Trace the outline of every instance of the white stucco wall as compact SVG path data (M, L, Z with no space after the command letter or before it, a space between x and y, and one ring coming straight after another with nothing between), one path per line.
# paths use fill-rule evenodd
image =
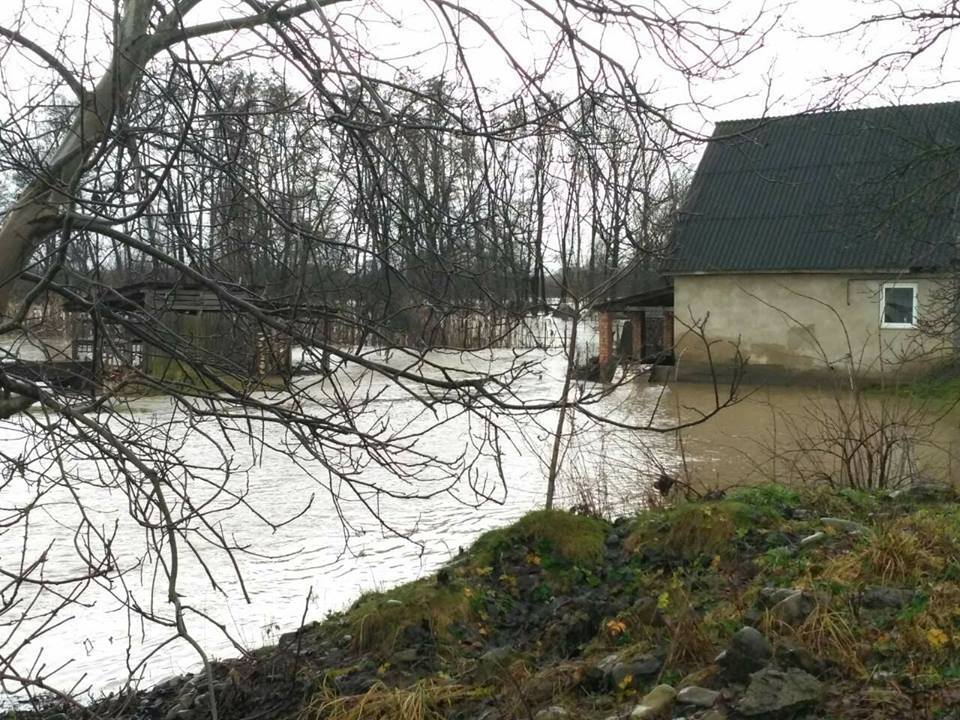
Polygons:
M933 277L853 276L834 274L730 274L675 277L675 325L679 374L703 370L708 358L703 342L690 329L705 321L705 335L714 342L710 349L715 363L730 363L737 344L751 366L790 371L847 371L852 368L871 376L920 372L943 362L952 350L952 333L930 335L919 329L881 329L881 288L884 281L917 283L918 325L942 311L946 282Z

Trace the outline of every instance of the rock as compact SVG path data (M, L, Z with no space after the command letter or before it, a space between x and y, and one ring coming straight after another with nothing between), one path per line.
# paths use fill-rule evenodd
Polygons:
M623 653L608 655L595 664L588 666L584 673L586 685L595 691L620 690L635 688L651 677L657 674L662 666L662 659L650 653L639 653L627 651Z
M839 531L854 534L866 534L870 532L869 528L859 523L852 521L839 518L829 517L822 517L821 522L828 527L835 529Z
M753 627L745 626L734 634L726 650L717 657L716 662L723 667L726 675L732 679L745 679L752 673L766 666L773 654L773 648L765 636Z
M784 668L794 667L818 677L824 675L828 669L828 665L809 650L789 639L785 639L779 643L775 651L775 659L779 667Z
M900 609L911 602L915 594L913 590L883 586L871 586L864 590L860 599L861 606L868 609Z
M825 532L816 532L815 533L800 540L799 545L801 547L810 547L819 544L828 538Z
M558 706L552 706L539 710L535 715L533 720L563 720L570 717L570 713L562 707Z
M474 673L476 682L487 683L502 676L514 658L514 650L511 646L507 645L490 649L477 658L477 664Z
M630 715L631 720L649 720L667 717L677 695L673 687L666 685L658 685L643 697L639 704L635 706Z
M185 682L185 677L182 675L176 675L167 678L155 685L153 689L153 692L165 693L180 688Z
M543 646L563 657L572 657L579 653L581 645L593 638L596 633L598 622L585 610L565 608L559 613L560 617L548 624L543 634Z
M956 500L956 493L952 487L946 484L928 480L917 480L913 484L890 493L891 498L921 502L952 502Z
M411 647L396 652L391 656L390 661L394 664L407 664L415 662L418 658L418 651L416 647Z
M642 684L642 679L656 675L662 667L661 659L650 653L631 655L614 663L607 677L607 686L612 689L617 689L621 690Z
M189 690L180 695L178 698L177 703L182 709L189 709L193 707L196 697L196 692Z
M712 708L697 717L697 720L726 720L727 714L723 711L717 708Z
M771 615L787 625L794 626L801 624L816 608L818 603L816 598L811 594L801 591L796 591L771 608Z
M773 531L766 534L763 539L764 546L769 549L771 548L784 547L789 546L791 543L790 539L782 532Z
M612 532L608 534L605 540L605 545L610 548L617 547L621 542L621 538L616 532Z
M724 711L717 708L712 708L701 715L697 716L697 720L727 720L727 715Z
M678 703L702 707L712 707L720 696L720 692L697 686L690 686L681 689L677 694L676 698Z
M184 713L189 715L190 711L183 708L178 704L174 704L166 713L164 716L164 720L179 720L184 717Z
M798 591L793 588L782 588L769 586L761 589L758 595L758 603L760 607L768 609L771 608Z
M766 668L752 674L746 691L736 707L741 714L748 717L767 715L774 717L780 717L784 714L817 702L821 699L823 691L821 682L808 673L793 667L785 671L772 668Z
M630 607L629 612L637 621L643 624L657 626L662 625L662 615L658 606L656 599L649 597L643 597L638 600Z

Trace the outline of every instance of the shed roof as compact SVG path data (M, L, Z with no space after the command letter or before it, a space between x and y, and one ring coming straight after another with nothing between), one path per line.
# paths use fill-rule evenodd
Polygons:
M945 269L956 257L957 224L956 207L960 186L960 102L819 113L718 123L697 170L673 231L672 248L664 269L669 274L725 272Z
M162 309L177 312L238 312L212 289L195 281L183 280L151 280L130 283L113 288L99 288L94 298L76 291L77 299L65 301L64 308L66 312L88 312L93 304L113 311L126 313ZM270 298L263 298L263 286L248 286L220 281L219 285L233 296L251 304L268 314L290 316L336 315L336 310L311 297L305 297L301 294ZM147 303L148 293L153 293L151 303Z

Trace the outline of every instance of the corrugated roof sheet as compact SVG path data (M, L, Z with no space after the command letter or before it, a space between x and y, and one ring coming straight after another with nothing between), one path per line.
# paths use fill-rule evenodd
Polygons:
M949 266L957 256L957 202L960 192L960 102L819 113L768 119L721 122L717 125L698 168L673 233L673 248L664 269L672 275L697 272L938 269Z

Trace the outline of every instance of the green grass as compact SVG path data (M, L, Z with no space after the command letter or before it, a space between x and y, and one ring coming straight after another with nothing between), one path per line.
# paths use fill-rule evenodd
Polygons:
M559 510L540 510L527 514L514 524L505 528L489 531L480 537L471 550L471 555L475 563L481 566L492 564L498 555L506 549L513 546L525 545L553 558L575 565L586 565L598 563L603 557L604 541L611 527L604 521Z
M773 527L782 514L769 505L769 496L759 494L747 500L764 499L761 503L727 499L710 502L696 502L684 503L660 512L646 513L640 516L626 542L628 549L639 551L646 547L656 547L674 555L690 559L701 557L727 556L736 552L736 538L752 529L763 529Z
M361 597L346 614L346 621L350 627L354 646L358 650L391 653L405 629L420 626L428 628L438 643L447 642L449 626L468 618L471 612L469 594L460 585L438 586L429 581L417 581L380 593L369 593Z

